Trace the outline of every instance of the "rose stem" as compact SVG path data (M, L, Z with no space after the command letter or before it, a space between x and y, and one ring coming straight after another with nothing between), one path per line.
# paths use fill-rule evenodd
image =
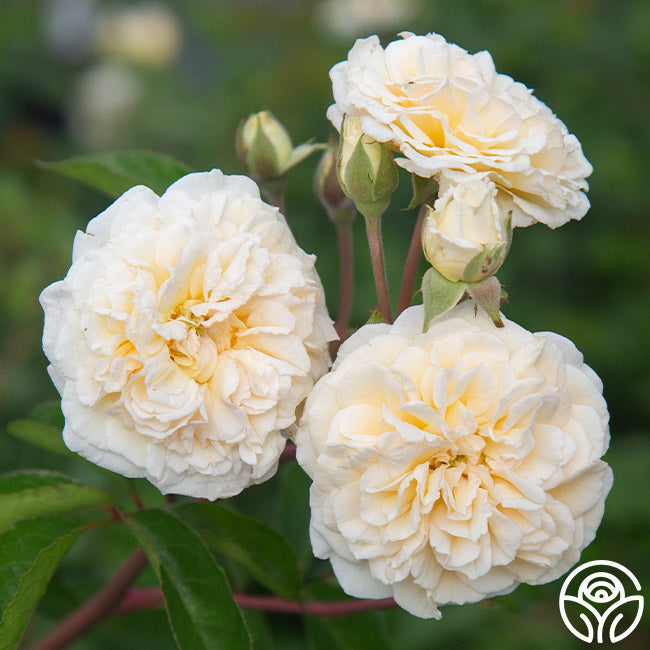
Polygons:
M248 609L288 614L301 615L305 614L312 615L335 617L358 612L391 608L396 607L396 603L392 598L378 599L362 599L322 602L308 601L301 604L281 597L266 595L256 595L234 592L233 598L241 608ZM163 605L163 596L159 587L134 589L128 592L114 614L124 614L135 610L155 608Z
M279 460L279 462L284 462L288 461L295 460L296 456L296 445L290 442L287 442L285 449L281 453Z
M413 296L413 290L422 252L421 233L424 217L426 213L426 203L423 203L420 208L407 255L400 293L398 307L398 314L405 310L409 306Z
M374 279L377 292L379 311L385 322L391 323L392 319L388 287L385 268L381 232L381 217L378 217L370 219L366 219L366 231L370 250Z
M341 294L339 308L335 328L339 337L341 343L346 337L348 325L350 318L354 287L353 250L352 246L353 238L351 221L336 225L337 236L339 245Z
M55 650L66 647L70 643L82 635L111 613L122 600L139 574L147 566L147 558L142 548L137 548L103 587L79 608L71 614L41 639L31 646L29 650Z

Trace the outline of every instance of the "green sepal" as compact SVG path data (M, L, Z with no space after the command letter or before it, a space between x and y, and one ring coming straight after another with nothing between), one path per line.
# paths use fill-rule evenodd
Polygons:
M506 233L506 239L502 242L495 245L489 248L485 248L467 263L462 275L462 280L469 283L476 283L487 277L495 274L506 259L512 243L512 217L510 212L506 219L504 226Z
M452 282L446 278L433 268L429 268L425 274L422 281L422 288L424 311L424 320L423 331L426 332L432 320L438 316L446 312L452 308L460 301L464 294L468 284L461 282Z
M485 310L493 321L496 327L504 327L501 317L500 311L501 295L501 285L496 276L491 276L479 282L467 285L467 291L476 304Z
M413 193L411 201L406 209L409 210L419 206L431 197L437 194L438 190L438 183L432 178L427 178L419 176L415 174L411 174L412 189Z
M365 324L380 324L386 322L378 308L374 308L376 309L371 310L370 315L368 319Z
M311 155L317 151L321 151L327 148L326 143L314 143L306 142L295 147L292 151L282 167L282 172L285 173L302 162Z

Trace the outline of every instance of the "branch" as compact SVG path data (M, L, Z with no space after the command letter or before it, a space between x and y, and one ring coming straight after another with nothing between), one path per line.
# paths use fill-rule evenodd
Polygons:
M398 314L405 310L409 306L413 296L413 290L422 252L421 233L423 221L426 213L427 204L423 203L420 208L407 255L400 293L398 308Z
M340 266L340 288L341 296L335 327L341 343L346 338L351 311L354 285L353 254L352 241L352 223L349 221L336 224L337 237L339 246Z
M388 323L392 323L392 318L388 287L384 260L383 247L381 233L381 218L377 217L372 219L366 219L366 229L370 250L374 279L377 292L379 310L384 321Z
M296 456L296 447L294 443L288 442L286 445L279 458L279 462L284 462L288 461L295 460Z
M139 574L147 564L147 559L143 549L137 548L105 585L92 597L78 609L72 613L41 639L31 646L30 650L56 650L63 648L86 632L111 613L122 600Z
M248 609L296 615L313 615L329 617L337 617L358 612L385 609L396 607L396 603L392 598L378 599L361 599L323 602L315 601L308 601L303 604L276 596L264 595L255 595L235 592L232 597L242 609ZM163 596L159 587L140 589L132 589L128 592L118 608L112 613L123 614L137 610L155 608L163 605Z

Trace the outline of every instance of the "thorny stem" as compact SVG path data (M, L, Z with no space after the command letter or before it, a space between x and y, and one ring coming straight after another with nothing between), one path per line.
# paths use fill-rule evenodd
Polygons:
M378 599L364 599L322 602L310 601L299 603L276 596L266 595L257 595L234 592L233 598L241 608L248 609L288 614L301 615L305 614L332 617L336 617L358 612L392 608L397 605L392 598ZM137 610L154 608L162 605L163 597L160 588L132 589L128 592L118 608L113 613L122 614Z
M147 564L147 559L143 549L137 548L118 570L100 590L78 609L71 614L41 639L31 646L29 650L57 650L64 647L82 635L111 613L123 599L137 577Z
M340 266L340 301L335 328L339 336L341 343L346 337L351 311L354 287L353 251L352 244L353 240L352 235L352 223L348 221L346 222L337 224L336 229L339 246Z
M398 307L398 315L409 306L413 296L413 290L422 252L421 233L423 221L426 213L427 204L423 203L420 208L410 244L405 264L400 293Z
M366 219L366 229L370 250L374 279L377 292L378 302L378 308L381 315L385 322L392 323L392 318L388 287L385 268L381 232L381 217L370 219Z

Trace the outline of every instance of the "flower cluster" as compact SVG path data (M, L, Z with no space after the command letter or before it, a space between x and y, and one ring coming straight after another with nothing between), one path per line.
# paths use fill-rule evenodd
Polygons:
M533 334L505 319L505 328L497 329L486 315L474 315L474 307L466 301L422 333L423 308L411 306L392 324L365 325L344 343L331 372L320 380L308 398L298 432L298 460L311 478L311 537L314 554L330 560L340 584L352 596L374 598L393 596L399 605L419 617L440 617L436 604L471 602L512 591L520 582L540 584L557 578L576 562L582 550L594 537L612 481L611 470L600 458L608 447L608 416L600 381L570 341L550 333Z
M405 157L396 160L402 167L419 176L460 182L469 176L494 182L499 189L498 200L504 213L512 212L512 226L526 226L538 221L554 228L572 219L581 219L590 206L584 192L588 187L585 179L593 169L584 157L579 142L545 104L536 99L524 85L496 72L491 56L485 51L472 55L436 34L421 36L403 32L403 40L390 43L384 51L376 36L358 40L350 51L348 58L331 69L335 103L328 110L327 116L339 130L344 116L359 116L364 133L378 141L387 143Z
M588 165L577 139L526 87L497 72L487 51L472 55L439 36L406 34L383 50L376 36L357 41L346 60L331 69L335 101L327 116L342 133L337 159L332 142L318 168L315 190L337 228L345 278L352 278L350 227L357 208L365 217L381 316L392 319L381 245L381 220L399 179L396 163L414 175L414 205L422 204L422 245L432 267L423 278L424 306L406 307L410 292L395 323L366 324L343 343L330 373L329 343L347 332L350 300L342 300L335 332L312 256L299 249L280 210L263 202L253 179L214 171L183 176L160 197L144 186L133 187L77 235L68 276L42 291L45 316L43 344L66 419L63 435L66 445L95 463L129 477L146 477L161 490L212 500L231 496L274 475L288 436L295 438L297 459L311 478L311 539L315 555L329 560L345 592L356 597L391 598L415 616L439 618L438 604L471 602L512 591L520 582L539 584L555 579L574 564L595 535L612 481L611 469L600 459L609 445L608 414L600 381L571 342L553 333L531 333L500 315L501 287L495 276L510 249L513 227L540 222L554 228L586 214ZM287 171L324 145L306 143L294 148L288 131L265 110L243 121L236 139L240 160L275 205L282 205ZM414 278L420 258L418 229L407 260ZM485 312L461 301L466 292Z
M61 395L66 424L63 435L67 446L95 463L129 477L146 477L162 491L213 499L230 496L273 475L287 438L281 432L295 423L296 409L329 365L328 342L336 337L326 310L322 288L314 267L314 259L299 248L280 212L260 200L256 184L244 176L227 176L217 171L188 175L175 183L160 197L144 186L133 187L76 236L73 252L73 263L65 279L46 288L41 296L45 317L43 347L51 363L50 374Z

